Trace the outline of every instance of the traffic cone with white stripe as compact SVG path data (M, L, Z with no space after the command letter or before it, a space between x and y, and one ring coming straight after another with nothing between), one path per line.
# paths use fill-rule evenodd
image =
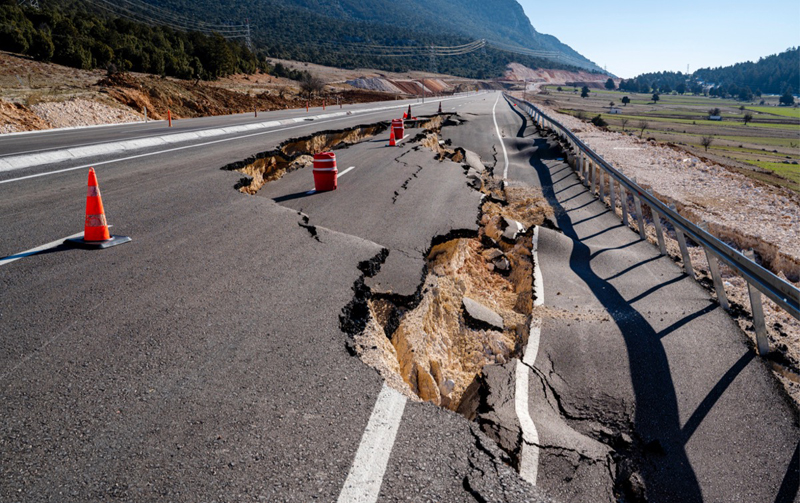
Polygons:
M88 179L87 197L84 232L83 237L79 238L68 239L67 243L81 248L100 249L106 248L120 244L130 242L132 238L125 236L114 236L110 235L98 184L94 169L90 168Z
M391 126L390 129L390 133L389 142L388 146L396 146L396 140L394 132L394 130Z

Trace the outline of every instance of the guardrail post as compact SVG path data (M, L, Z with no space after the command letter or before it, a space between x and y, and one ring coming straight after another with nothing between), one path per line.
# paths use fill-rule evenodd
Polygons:
M605 171L602 166L598 166L599 180L599 187L598 191L600 202L605 205L605 196L604 192L605 192L604 188L605 184Z
M613 216L616 215L616 198L615 189L614 185L615 181L612 175L609 172L609 201Z
M622 220L623 224L627 227L630 225L628 215L628 192L626 188L620 183L620 200L622 208Z
M589 181L588 172L587 159L585 153L581 152L581 171L583 179L582 178L582 183L585 187L589 187Z
M675 227L675 231L677 240L680 248L683 260L683 269L686 274L692 278L694 278L694 274L690 255L688 249L684 233L677 227ZM677 213L676 205L672 204L668 207Z
M761 293L758 289L754 287L752 283L748 282L748 288L754 327L758 351L759 355L764 356L770 352L770 349L762 303ZM755 258L753 249L744 250L744 256L755 263Z
M719 265L715 256L705 247L704 247L711 275L720 306L726 311L730 310L730 306L728 302L720 272ZM699 224L699 227L708 233L708 223L704 221Z
M654 226L656 230L657 237L659 248L661 255L666 256L667 252L665 240L661 223L661 216L652 206L650 207L653 218ZM652 190L648 188L647 192L651 195L653 195Z
M637 194L633 194L634 201L635 205L636 216L638 224L640 237L646 241L646 236L643 216L641 204L641 197ZM635 185L637 183L635 178L632 179Z
M591 187L590 189L592 196L594 196L596 188L596 170L594 162L591 159L589 162L590 179L590 183Z

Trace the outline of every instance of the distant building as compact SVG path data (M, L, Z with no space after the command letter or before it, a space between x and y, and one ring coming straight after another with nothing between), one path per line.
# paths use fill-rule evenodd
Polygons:
M722 121L722 117L720 116L719 116L712 115L708 117L708 120L718 121Z

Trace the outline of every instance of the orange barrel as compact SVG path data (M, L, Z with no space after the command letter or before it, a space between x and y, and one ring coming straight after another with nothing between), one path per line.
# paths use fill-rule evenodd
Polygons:
M335 155L333 152L323 152L314 155L313 165L313 169L315 188L317 192L334 190L337 189L337 183L338 173Z
M392 122L392 127L395 137L396 141L402 140L404 137L404 123L402 119L393 119Z

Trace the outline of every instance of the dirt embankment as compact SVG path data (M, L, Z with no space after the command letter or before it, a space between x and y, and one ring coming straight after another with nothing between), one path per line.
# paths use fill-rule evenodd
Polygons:
M517 63L512 63L507 66L505 80L558 85L564 85L568 83L574 83L578 85L585 85L589 87L602 88L608 78L607 75L584 72L571 72L563 70L532 69ZM619 84L619 79L615 79L615 83Z
M48 63L38 62L15 54L0 52L0 133L136 121L142 120L145 106L151 119L164 119L169 109L174 118L184 118L281 109L328 105L362 103L393 99L395 95L382 92L355 88L346 84L328 85L322 95L309 99L302 96L297 82L264 74L231 76L214 82L190 81L132 73L108 75L103 71L85 71Z

